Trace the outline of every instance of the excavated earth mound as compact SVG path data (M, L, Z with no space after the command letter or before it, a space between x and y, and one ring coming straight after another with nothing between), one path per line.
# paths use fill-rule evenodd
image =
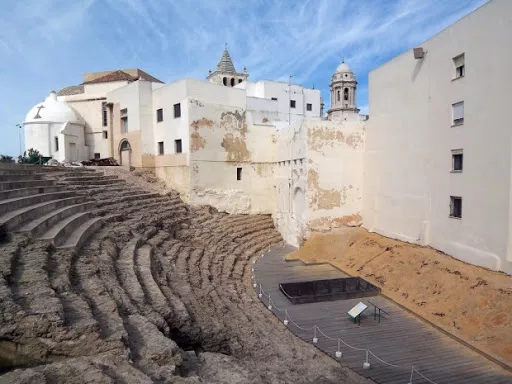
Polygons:
M381 288L383 293L402 305L463 340L508 365L512 365L512 278L507 275L464 263L431 248L417 246L383 237L360 228L345 228L339 233L322 235L316 233L306 242L304 247L287 257L291 259L300 259L307 263L311 262L328 261L352 276L360 276Z
M135 186L128 181L134 175L124 174L123 183L89 184L82 178L62 178L55 173L54 178L61 185L95 203L92 214L104 219L104 225L92 235L77 253L73 248L57 247L48 241L34 239L23 233L11 233L0 245L0 383L334 383L367 383L367 381L291 334L258 300L251 287L250 269L252 257L282 241L269 216L231 215L220 213L210 207L191 207L183 203L176 193L158 194L141 181ZM115 176L106 176L102 180L114 180Z

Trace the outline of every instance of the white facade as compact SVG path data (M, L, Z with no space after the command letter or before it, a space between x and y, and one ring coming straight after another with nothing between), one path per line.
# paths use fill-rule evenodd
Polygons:
M508 48L512 35L512 3L508 0L493 0L420 45L425 52L424 59L415 59L412 51L408 51L370 73L369 82L369 106L371 117L368 124L364 170L364 226L373 231L406 241L434 247L464 261L497 270L512 272L512 131L506 115L512 83L509 73L512 66L512 55ZM462 171L453 168L454 161L453 155L463 152ZM451 198L462 198L461 218L454 210L455 206ZM463 102L462 108L451 106Z
M27 114L24 122L25 142L26 150L33 148L39 151L42 156L50 156L59 161L82 161L88 159L89 149L85 142L84 129L85 123L68 104L58 101L56 93L52 91L45 101L33 107Z

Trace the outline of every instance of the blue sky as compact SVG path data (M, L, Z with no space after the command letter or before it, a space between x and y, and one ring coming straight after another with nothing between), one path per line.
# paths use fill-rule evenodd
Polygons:
M226 42L237 71L247 66L252 81L266 79L287 81L289 74L295 75L294 82L321 89L324 98L328 103L328 85L333 72L343 57L359 78L358 103L363 112L367 112L367 80L368 72L400 53L427 39L487 1L485 0L218 0L3 0L0 16L0 154L18 155L18 133L15 124L22 121L30 108L45 98L50 90L81 83L84 72L129 68L140 68L165 82L171 82L183 77L205 78L210 68L214 70Z

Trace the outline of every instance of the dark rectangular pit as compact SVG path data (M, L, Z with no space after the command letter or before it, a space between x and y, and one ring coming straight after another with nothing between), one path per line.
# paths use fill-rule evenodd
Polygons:
M349 299L366 297L378 295L380 291L379 288L359 277L349 277L347 278L341 278L301 282L283 283L279 285L282 292L293 304L301 304L306 303Z

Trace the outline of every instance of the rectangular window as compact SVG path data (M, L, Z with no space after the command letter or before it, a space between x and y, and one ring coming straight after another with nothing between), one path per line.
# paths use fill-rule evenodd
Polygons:
M242 169L243 168L239 167L237 169L237 179L239 182L242 178Z
M452 59L453 60L455 69L455 75L454 79L460 78L465 76L465 56L466 55L462 54Z
M158 153L159 155L163 155L164 153L164 142L158 142Z
M306 110L308 111L312 111L312 104L308 103L306 105Z
M100 159L100 153L94 153L94 159Z
M159 122L163 121L163 109L157 109L157 122Z
M108 139L108 131L103 131L103 137L104 139Z
M53 138L55 139L55 151L59 151L59 142L58 137Z
M460 125L464 123L464 101L453 104L452 105L452 125Z
M178 118L181 117L181 107L180 103L174 105L174 118Z
M296 108L296 101L294 100L290 100L290 108Z
M462 216L462 198L460 197L450 196L450 217L455 218L461 218Z
M179 140L175 140L175 153L182 153L182 141L180 138Z
M463 151L461 150L452 150L452 172L462 172L463 168Z
M107 104L106 102L102 102L102 123L103 127L106 127L108 124L108 119Z
M276 101L279 99L275 97L272 97L271 100Z
M127 133L128 131L128 113L126 108L120 111L121 117L121 129L122 133Z

